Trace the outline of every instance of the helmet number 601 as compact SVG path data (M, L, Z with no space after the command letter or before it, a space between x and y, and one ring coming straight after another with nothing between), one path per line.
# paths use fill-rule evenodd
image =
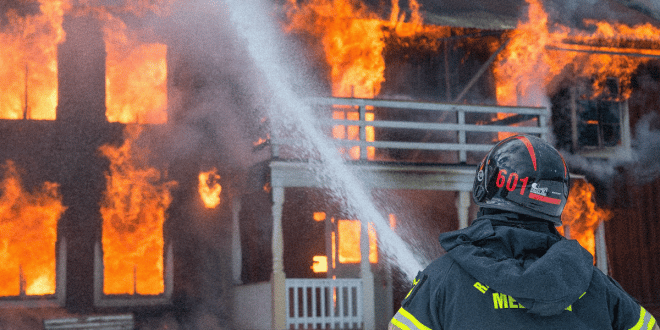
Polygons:
M518 174L514 172L510 174L507 179L505 176L507 176L507 171L504 169L499 169L496 181L496 187L500 188L504 187L506 182L506 189L509 191L514 191L517 186L519 178ZM520 180L522 183L520 194L523 195L528 181L528 177L526 177Z

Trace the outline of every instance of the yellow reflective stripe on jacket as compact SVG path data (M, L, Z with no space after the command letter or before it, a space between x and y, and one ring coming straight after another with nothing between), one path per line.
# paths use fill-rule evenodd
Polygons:
M656 322L653 316L649 313L642 307L641 308L640 313L640 317L636 325L629 329L632 330L651 330L655 324Z
M402 307L401 307L395 315L391 321L391 323L404 330L432 330L420 322L411 314Z

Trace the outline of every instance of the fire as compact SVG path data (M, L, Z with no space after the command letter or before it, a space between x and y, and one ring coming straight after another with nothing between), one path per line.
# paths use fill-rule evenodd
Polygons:
M338 261L341 263L359 263L361 260L360 239L361 233L361 222L357 220L337 220L338 243L337 245ZM370 249L368 258L371 263L377 263L378 261L377 238L375 229L371 223L368 227L369 245Z
M58 78L57 45L65 41L65 33L62 25L64 14L87 14L92 13L105 22L104 29L107 55L106 60L106 97L107 117L110 122L160 124L166 122L167 95L166 88L167 69L166 56L167 50L165 44L155 43L146 43L142 41L138 31L129 31L124 23L104 8L78 4L74 9L68 0L39 0L39 12L22 16L15 10L11 9L6 12L8 23L4 29L0 30L0 42L3 46L0 50L0 119L28 119L55 120L58 101ZM112 8L122 12L129 12L135 15L143 15L149 11L162 15L168 14L171 0L148 4L142 1L128 1L123 8Z
M335 139L360 140L360 127L356 125L334 125L332 129L332 134ZM333 112L333 119L338 120L342 120L359 121L359 112L351 107L335 106L335 110ZM348 151L344 148L340 148L340 152L344 154L348 152L349 157L355 160L360 159L361 148L358 146L353 146ZM365 126L365 142L375 141L375 131L373 126ZM372 160L375 158L375 148L370 146L367 149L367 159ZM373 121L375 117L374 112L367 112L365 115L365 121Z
M593 195L594 193L594 187L585 181L581 180L576 180L573 184L562 217L562 222L568 229L568 235L571 239L575 239L586 249L595 256L595 244L594 231L601 222L609 220L612 214L607 210L601 209L595 204Z
M18 170L13 162L9 161L4 166L4 177L0 185L1 192L0 199L0 263L0 296L39 295L54 294L55 292L57 224L59 219L66 209L62 204L62 199L58 191L58 185L50 182L45 182L41 188L30 193L23 189Z
M314 273L327 273L328 269L327 260L327 256L314 256L313 259L313 263L311 267Z
M409 3L412 13L408 19L400 11L398 0L393 0L390 18L384 19L373 13L357 1L345 0L312 0L300 5L294 0L288 0L288 21L285 27L286 32L306 32L320 40L325 54L325 59L330 68L330 78L332 82L332 96L340 97L374 98L380 91L381 85L384 81L385 63L383 56L386 37L391 34L404 37L408 37L423 33L433 33L438 37L448 33L448 29L423 26L419 10L420 6L416 0L411 0Z
M220 194L222 190L222 186L219 183L220 177L217 173L217 169L212 169L212 170L205 172L200 172L198 178L199 179L198 188L199 194L206 208L213 208L217 207L220 203L221 199Z
M617 77L620 83L621 93L620 97L627 98L631 91L630 85L631 75L641 63L647 62L649 58L616 55L632 51L638 53L660 53L660 50L638 49L650 43L658 45L660 30L648 24L630 27L622 24L585 20L585 25L593 28L594 32L573 29L557 24L551 24L541 2L537 0L528 0L528 11L526 17L520 21L516 29L508 33L509 42L493 71L497 82L496 94L498 103L502 105L518 105L539 106L543 105L545 96L561 81L554 81L570 75L574 78L593 79L593 94L587 97L596 97L603 94L607 77ZM627 40L623 45L616 40Z
M124 23L115 19L109 19L104 31L107 55L106 62L106 116L110 122L162 124L167 121L167 62L166 58L167 48L165 44L140 42L138 34L127 31Z
M107 12L103 11L99 15L104 22L104 37L107 55L106 60L106 118L111 122L151 124L164 124L167 120L167 46L159 43L149 43L142 41L144 31L129 30L124 22Z
M163 174L158 170L145 164L145 160L139 157L147 152L134 146L134 142L139 136L140 130L138 126L127 126L128 136L121 147L106 145L100 148L101 153L110 160L110 171L106 174L107 186L102 203L101 212L103 220L102 235L104 275L104 294L137 294L152 295L164 292L163 260L164 241L163 232L165 212L171 201L170 189L176 184L173 180L166 182Z
M69 6L65 0L39 0L39 13L22 16L15 10L9 9L6 14L8 23L0 32L0 91L0 119L27 119L54 120L56 115L58 82L57 45L65 40L65 35L62 25L64 13Z

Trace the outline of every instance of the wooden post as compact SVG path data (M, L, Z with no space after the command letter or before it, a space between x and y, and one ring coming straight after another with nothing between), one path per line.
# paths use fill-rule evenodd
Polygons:
M232 242L232 274L233 284L238 285L242 284L241 278L242 264L242 252L241 248L240 227L240 218L241 202L240 198L234 198L232 201L232 234L231 238Z
M368 231L368 223L362 222L361 228L360 241L361 258L360 267L360 271L363 289L362 291L363 297L362 296L363 308L363 325L362 329L367 330L374 330L376 326L375 319L375 309L374 278L369 259L370 245Z
M456 201L456 205L458 213L459 225L459 229L467 228L469 224L469 209L471 202L470 200L471 196L470 197L471 191L458 191L458 197Z
M283 266L283 242L282 219L282 215L284 199L284 187L272 187L272 194L273 203L272 210L273 223L272 242L273 268L271 277L272 299L272 329L286 329L286 278Z
M602 220L595 231L595 249L596 265L604 274L608 274L608 265L606 244L605 237L605 228L604 223Z

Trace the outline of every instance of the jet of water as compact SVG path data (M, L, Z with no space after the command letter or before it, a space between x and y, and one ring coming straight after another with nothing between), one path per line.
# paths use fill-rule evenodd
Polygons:
M288 57L284 52L286 45L279 29L273 21L268 9L270 4L259 0L227 0L225 4L229 12L232 22L240 37L244 39L249 55L258 69L266 89L270 90L268 116L274 130L286 131L295 130L298 138L298 142L307 150L307 155L315 155L320 162L316 163L319 179L347 206L348 210L365 224L372 223L378 235L379 244L386 257L393 265L398 266L411 280L426 262L419 259L419 255L414 253L405 241L390 229L389 224L379 212L369 194L352 171L346 165L336 148L317 126L312 107L303 100L295 91L293 84L299 77L292 75L295 65L286 61Z

